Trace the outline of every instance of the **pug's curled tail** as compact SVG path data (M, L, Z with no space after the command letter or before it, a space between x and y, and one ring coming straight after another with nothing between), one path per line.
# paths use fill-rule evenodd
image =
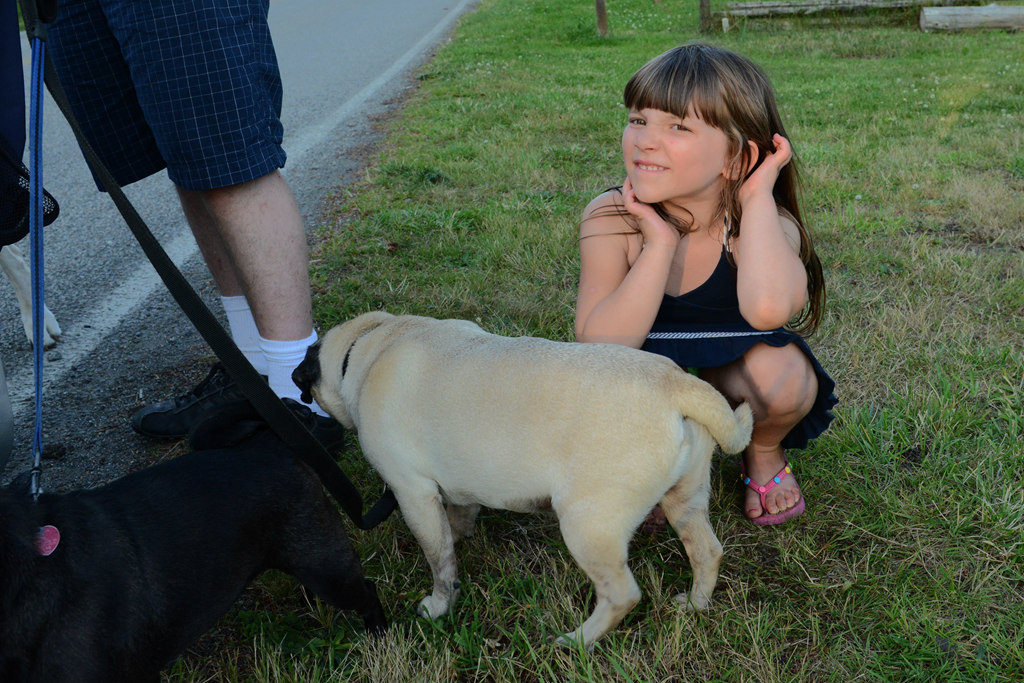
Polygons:
M704 426L726 454L734 454L743 451L750 442L752 427L752 411L748 403L743 403L733 410L724 396L707 382L683 372L686 376L683 385L677 393L679 400L679 409L683 416L694 420Z
M721 434L711 431L712 435L726 454L734 454L742 452L750 443L752 430L752 410L749 404L745 402L732 411L733 424L731 430Z

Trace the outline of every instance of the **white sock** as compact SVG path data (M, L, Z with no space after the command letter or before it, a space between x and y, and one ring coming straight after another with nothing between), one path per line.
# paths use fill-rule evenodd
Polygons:
M259 336L259 346L266 360L268 381L270 388L279 396L283 398L290 398L301 402L299 389L292 380L291 376L293 371L304 358L308 347L317 341L318 336L314 330L306 339L287 341L268 340ZM328 415L314 400L310 407L317 415Z
M235 343L246 358L260 375L267 375L267 362L260 345L260 339L257 326L250 308L244 296L234 296L228 297L222 296L221 299L226 315L231 336Z

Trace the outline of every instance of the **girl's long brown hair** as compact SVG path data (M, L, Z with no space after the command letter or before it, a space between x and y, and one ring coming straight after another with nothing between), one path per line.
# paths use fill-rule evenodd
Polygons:
M669 50L646 64L628 81L624 91L624 104L631 110L654 109L671 113L683 119L691 110L706 123L724 132L728 139L731 162L738 169L751 169L746 175L739 172L733 180L728 181L712 221L728 217L728 236L735 239L739 234L742 209L738 200L738 191L746 177L774 147L772 137L776 133L788 138L778 112L772 87L764 71L745 57L725 49L700 43L692 43ZM799 180L795 156L780 172L773 191L775 202L798 226L801 239L800 256L808 275L808 305L789 324L793 330L806 335L812 334L821 321L825 300L825 285L821 266L804 223L799 204ZM656 211L685 234L693 230L692 224L671 216L662 204L654 204ZM758 159L753 159L748 141L754 141L758 150Z

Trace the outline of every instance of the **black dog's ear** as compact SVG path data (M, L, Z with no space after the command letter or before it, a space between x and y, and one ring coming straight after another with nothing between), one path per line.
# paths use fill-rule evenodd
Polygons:
M306 404L310 404L314 401L311 392L312 386L318 382L321 376L321 370L319 356L322 342L318 341L308 347L304 360L296 367L291 376L294 383L301 391L300 399Z

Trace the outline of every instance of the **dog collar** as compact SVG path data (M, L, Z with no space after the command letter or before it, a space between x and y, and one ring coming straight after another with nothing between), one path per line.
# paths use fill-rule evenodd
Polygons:
M36 539L36 547L38 554L45 557L50 555L55 551L59 544L60 540L60 533L58 529L51 525L45 525L39 529Z
M346 373L350 356L355 345L360 339L371 331L373 331L368 329L358 334L347 349L342 361L341 373L342 379Z

